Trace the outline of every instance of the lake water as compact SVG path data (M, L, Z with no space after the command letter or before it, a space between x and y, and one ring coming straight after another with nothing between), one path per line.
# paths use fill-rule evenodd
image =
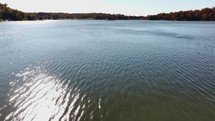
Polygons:
M63 20L59 21L43 21L21 22L0 22L0 120L31 121L65 120L78 121L215 121L215 22L178 22L156 21L110 21L88 20Z

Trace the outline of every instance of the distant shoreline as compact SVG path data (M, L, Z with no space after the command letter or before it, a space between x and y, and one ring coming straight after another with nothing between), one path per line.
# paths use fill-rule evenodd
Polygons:
M215 21L215 7L213 8L206 8L199 10L181 11L177 12L165 13L161 13L156 15L140 16L129 16L121 14L98 13L50 13L44 12L32 13L28 13L13 9L7 6L7 4L1 4L0 2L0 21L22 21L47 20L156 20L175 21Z
M114 21L152 21L157 22L155 21L160 22L158 21L163 22L198 22L196 23L201 22L214 22L215 24L215 21L179 21L175 20L177 21L173 20L108 20L98 19L100 20L96 19L54 19L56 20L52 19L45 19L41 20L16 20L18 21L10 20L0 20L0 23L5 22L36 22L36 21L40 22L45 21L64 21L68 20L69 22L69 20L74 21L72 20L87 21L91 20L94 21L111 21L109 22Z

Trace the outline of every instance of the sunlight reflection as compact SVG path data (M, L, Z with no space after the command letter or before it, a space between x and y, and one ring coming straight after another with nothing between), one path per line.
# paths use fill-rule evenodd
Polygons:
M10 96L9 105L10 106L12 107L14 111L9 114L6 118L6 120L17 120L28 121L33 120L37 121L48 120L60 120L58 119L68 120L70 116L70 111L65 112L66 107L70 110L72 110L76 101L77 101L79 94L77 89L74 91L68 87L68 83L64 84L63 85L62 81L55 76L50 75L43 69L38 67L38 68L31 70L29 68L19 74L16 75L18 79L10 83L11 87L11 92Z
M38 20L36 21L10 21L10 24L21 25L36 25L41 24L39 25L43 24L46 25L44 24L51 23L56 23L60 21L54 20ZM8 23L8 22L7 21L7 23Z

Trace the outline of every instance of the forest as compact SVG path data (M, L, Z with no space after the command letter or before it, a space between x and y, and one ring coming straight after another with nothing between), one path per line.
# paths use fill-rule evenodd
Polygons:
M121 14L116 14L96 13L71 13L73 14L67 13L48 13L44 12L32 13L28 13L13 9L7 6L7 4L1 4L0 2L0 21L4 21L7 20L12 21L31 20L41 20L54 19L52 20L61 19L86 19L105 20L168 20L187 21L215 21L215 7L213 8L206 8L199 10L195 10L183 11L167 13L161 13L156 15L140 16L128 16Z
M151 20L169 20L186 21L214 21L215 19L215 7L213 8L206 8L199 10L195 10L183 11L167 13L162 13L155 15L150 15L146 17L146 19Z

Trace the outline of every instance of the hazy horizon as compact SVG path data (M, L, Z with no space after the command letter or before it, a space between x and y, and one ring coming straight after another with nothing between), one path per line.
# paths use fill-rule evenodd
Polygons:
M105 0L97 1L99 0L91 0L91 2L82 0L77 1L73 0L67 1L69 0L60 0L62 1L55 0L49 1L49 0L45 2L41 0L34 1L24 0L15 1L11 0L1 0L0 2L8 4L9 7L20 10L26 12L54 12L75 13L106 13L115 14L136 15L151 15L166 12L166 13L170 12L190 10L200 9L208 7L214 7L215 5L215 1L209 0L206 3L205 0L201 0L179 1L174 1L168 0L158 1L152 0L154 1L146 0L143 1L139 0L126 0L124 1L120 0L116 1L110 0L109 1Z

